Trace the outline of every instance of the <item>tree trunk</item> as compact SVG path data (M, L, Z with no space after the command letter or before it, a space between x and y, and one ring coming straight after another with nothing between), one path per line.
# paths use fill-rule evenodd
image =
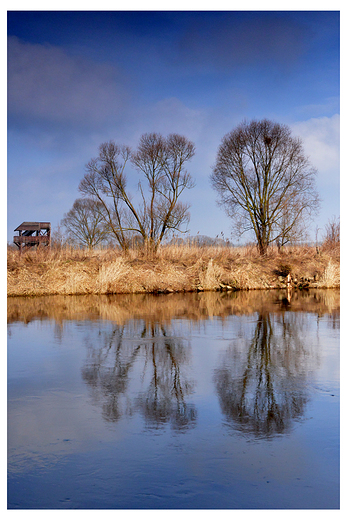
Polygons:
M261 235L259 236L258 237L258 249L261 256L262 256L266 255L268 247L268 241L266 235L266 230L262 229Z

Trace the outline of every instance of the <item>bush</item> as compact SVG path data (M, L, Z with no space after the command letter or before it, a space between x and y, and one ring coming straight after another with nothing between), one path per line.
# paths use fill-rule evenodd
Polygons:
M287 264L280 264L278 268L278 269L275 270L275 274L279 276L285 277L292 272L292 268L291 265Z

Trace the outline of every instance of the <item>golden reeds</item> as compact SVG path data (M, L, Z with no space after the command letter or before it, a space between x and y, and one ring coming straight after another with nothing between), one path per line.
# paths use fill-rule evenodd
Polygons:
M264 289L285 287L284 271L289 270L297 287L340 287L339 252L318 251L313 247L295 247L286 249L281 253L275 248L270 248L266 257L261 257L254 246L237 247L182 245L161 246L156 255L149 255L139 249L130 250L126 254L116 250L98 250L90 251L68 248L57 250L45 250L29 251L21 255L16 251L8 249L8 267L7 290L8 296L99 294L144 293L160 293L202 291Z

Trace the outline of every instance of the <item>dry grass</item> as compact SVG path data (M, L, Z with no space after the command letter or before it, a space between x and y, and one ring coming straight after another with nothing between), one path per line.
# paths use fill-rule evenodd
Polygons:
M138 250L131 250L126 255L116 250L98 250L90 251L69 249L28 251L20 256L17 251L8 250L8 273L7 292L9 296L100 294L186 292L190 291L239 290L280 288L285 286L284 274L289 270L297 287L340 287L340 264L339 249L317 253L314 247L293 247L280 254L276 248L270 248L266 257L261 257L254 246L231 248L218 246L202 247L186 246L162 246L155 257Z
M333 261L329 259L328 265L326 267L323 273L322 279L319 286L328 288L331 287L336 287L340 285L340 271L339 264L334 263Z

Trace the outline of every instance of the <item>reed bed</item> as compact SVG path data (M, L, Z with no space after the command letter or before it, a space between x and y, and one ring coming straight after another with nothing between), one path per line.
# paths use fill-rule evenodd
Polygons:
M16 251L9 249L7 261L7 296L62 295L105 294L160 293L200 291L266 289L286 287L285 277L289 271L297 287L335 288L340 286L340 258L339 249L317 251L314 247L292 247L280 252L275 248L270 248L266 257L260 256L255 246L235 247L185 245L163 245L154 256L140 249L132 249L126 253L114 249L89 251L69 248L47 250L43 249L29 251L21 255Z

